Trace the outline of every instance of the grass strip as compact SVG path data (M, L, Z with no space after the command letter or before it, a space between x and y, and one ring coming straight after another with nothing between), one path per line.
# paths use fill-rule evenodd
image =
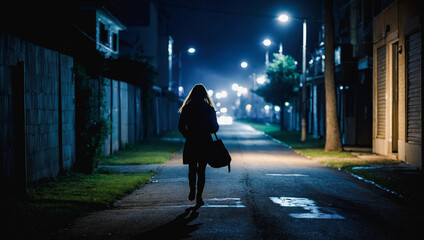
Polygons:
M7 227L14 235L18 234L20 238L25 239L38 234L42 235L47 233L52 230L62 227L74 218L79 217L91 211L105 209L111 206L119 199L149 181L154 174L153 172L145 173L117 173L108 170L88 175L70 172L53 180L46 180L31 184L28 189L28 195L26 199L15 199L9 196L2 197L2 218Z
M301 141L301 135L299 131L280 131L280 126L277 124L271 124L265 123L255 122L245 119L240 119L236 121L247 124L251 126L256 130L261 131L270 136L284 143L300 154L301 154L310 158L320 157L325 158L354 158L356 157L349 152L345 151L332 151L326 152L324 149L325 143L325 139L317 139L310 135L307 135L305 143Z
M177 132L167 132L158 137L150 139L144 141L139 144L131 144L127 146L125 150L116 152L108 156L102 158L99 162L99 164L104 165L133 165L156 164L161 164L166 162L172 157L181 149L183 145L183 141L176 141L162 140L165 138L182 138Z

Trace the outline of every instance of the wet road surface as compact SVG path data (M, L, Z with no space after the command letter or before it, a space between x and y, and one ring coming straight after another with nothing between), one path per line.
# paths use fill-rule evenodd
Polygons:
M341 171L325 166L299 155L263 134L244 124L236 124L221 126L218 135L229 149L233 159L230 174L226 168L214 169L207 166L204 196L205 205L199 208L193 208L195 203L187 199L189 191L187 178L188 166L182 164L181 153L161 167L159 172L151 182L118 202L115 208L94 213L79 219L71 226L58 232L55 239L238 239L418 239L420 213L406 202L365 182L359 180Z

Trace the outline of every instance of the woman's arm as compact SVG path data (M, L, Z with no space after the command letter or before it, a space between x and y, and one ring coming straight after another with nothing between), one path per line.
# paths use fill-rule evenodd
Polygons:
M180 132L184 137L185 138L187 138L187 134L186 119L185 119L186 117L184 113L184 110L183 113L182 111L179 119L178 128Z
M219 130L219 126L217 121L216 112L214 108L211 108L211 133L215 133Z

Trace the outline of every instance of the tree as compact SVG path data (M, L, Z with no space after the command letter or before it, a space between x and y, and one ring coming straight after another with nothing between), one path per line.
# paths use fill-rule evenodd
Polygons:
M266 101L281 107L281 112L280 110L281 118L281 130L283 130L284 102L289 101L295 94L295 88L298 83L298 75L299 75L296 71L296 67L295 60L291 56L279 54L274 54L274 58L272 62L267 69L266 73L269 80L269 82L259 88L255 91L258 95L263 97Z
M333 7L333 0L325 0L324 12L325 22L325 41L324 45L325 51L325 88L326 110L326 134L325 151L342 151L342 146L341 137L337 115L337 111L336 92L335 88L334 67L334 30Z

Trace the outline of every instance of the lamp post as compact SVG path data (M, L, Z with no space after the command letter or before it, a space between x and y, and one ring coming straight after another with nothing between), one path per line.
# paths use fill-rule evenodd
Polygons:
M177 92L178 90L178 96L181 97L183 95L184 91L184 89L182 85L182 53L180 50L178 58L178 68L179 72L178 85ZM187 52L190 54L194 54L196 51L196 49L192 47L187 50Z
M269 50L268 48L271 44L272 43L271 40L267 39L266 38L263 42L263 43L267 48L265 58L265 63L267 69L269 65Z
M294 19L302 21L303 29L302 33L303 37L302 46L302 83L301 81L302 92L301 90L302 95L301 100L302 98L301 111L301 141L304 142L306 141L306 102L307 98L306 93L306 47L307 27L307 22L306 18L300 19L294 18ZM284 14L281 14L277 19L281 22L287 22L289 19L288 15Z

